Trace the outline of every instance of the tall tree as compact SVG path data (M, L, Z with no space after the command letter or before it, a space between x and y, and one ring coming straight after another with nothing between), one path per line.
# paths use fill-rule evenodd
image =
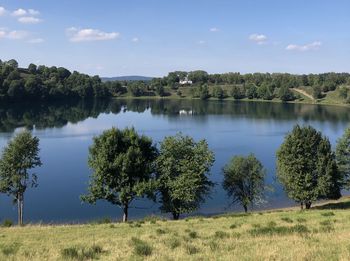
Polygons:
M127 221L128 217L128 212L130 205L136 198L145 196L152 197L153 193L154 178L153 171L153 162L157 154L157 150L152 144L152 140L145 136L139 136L133 128L127 128L123 130L113 128L106 131L101 135L94 138L93 143L89 150L89 155L88 164L93 169L87 195L82 196L82 200L92 204L99 200L105 200L122 208L123 212L123 222Z
M265 186L265 178L266 172L263 167L259 160L252 154L246 157L242 156L234 156L226 166L223 169L224 176L223 187L226 191L232 203L239 202L247 213L248 209L248 206L258 202L262 199Z
M42 165L39 155L39 140L37 137L33 137L29 131L23 131L15 136L4 149L0 161L0 191L4 192L13 197L17 203L18 209L18 224L23 226L23 216L24 194L28 186L34 187L38 186L36 174L28 172L29 170Z
M347 128L344 133L342 137L337 141L336 152L336 158L338 167L343 179L343 183L345 187L345 188L349 189L350 187L350 128Z
M301 127L297 124L286 137L284 142L277 152L277 177L283 185L289 197L300 203L302 208L305 205L308 210L312 203L320 199L338 199L341 195L340 191L342 180L336 165L335 156L331 149L331 144L327 138L310 126Z
M161 210L166 213L172 213L174 219L178 219L181 213L189 213L199 208L200 203L204 202L205 198L209 193L213 183L209 180L208 176L210 169L214 162L214 156L213 152L209 150L207 142L204 139L196 143L191 137L178 134L174 136L167 137L161 142L159 155L156 161L158 187L161 197Z

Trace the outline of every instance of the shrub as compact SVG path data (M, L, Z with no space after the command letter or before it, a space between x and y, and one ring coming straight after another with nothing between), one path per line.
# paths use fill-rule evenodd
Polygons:
M306 219L304 218L297 218L297 222L301 223L305 223L306 221Z
M78 246L70 247L63 249L61 252L62 257L65 259L81 260L81 261L85 260L89 260L96 259L103 253L103 250L101 246L97 245L94 245L90 247L82 247Z
M153 250L151 246L147 243L137 238L133 237L131 240L132 243L134 248L134 252L136 255L143 256L149 256L151 255Z
M13 225L13 221L8 219L6 219L2 222L1 226L4 227L11 227Z
M193 239L197 238L198 236L197 232L193 231L192 231L188 233L189 237Z
M15 242L13 243L4 245L0 245L1 251L5 256L13 255L17 253L20 247L20 244Z
M170 238L168 242L167 243L167 244L170 249L174 249L180 246L181 245L180 241L176 238Z
M216 231L214 235L216 238L220 238L221 239L229 237L229 234L227 232L221 231Z

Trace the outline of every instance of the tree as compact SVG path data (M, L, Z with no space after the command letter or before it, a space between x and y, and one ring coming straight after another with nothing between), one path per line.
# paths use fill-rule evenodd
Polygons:
M38 185L37 180L37 176L33 173L29 173L29 170L42 165L39 155L39 140L37 137L33 137L29 131L23 131L15 136L4 149L0 161L0 191L6 193L10 196L12 196L17 203L18 209L18 224L23 226L23 216L24 194L28 186L35 187Z
M291 132L286 137L284 142L277 152L277 177L282 184L289 197L300 203L302 208L305 205L308 210L314 201L321 199L337 199L341 196L340 192L342 180L336 165L335 156L331 149L331 145L328 138L322 136L322 133L317 131L310 126L302 127L296 125Z
M246 96L250 99L257 98L257 87L253 84L249 84L247 87L246 92Z
M28 68L28 72L31 74L35 74L37 70L37 66L35 64L31 63L32 64L29 64Z
M204 202L205 198L209 193L213 183L209 180L208 176L210 169L214 162L214 156L213 152L209 150L207 142L204 139L196 143L191 137L178 134L175 136L166 137L160 145L160 150L159 155L156 161L156 171L158 183L158 188L161 198L161 211L168 213L172 213L173 219L177 220L182 213L189 213L198 209L201 203Z
M313 89L313 94L312 94L315 99L319 99L322 98L322 91L321 87L317 86L316 85Z
M281 87L279 90L278 94L279 98L283 101L291 101L295 99L295 97L293 93L289 88L285 87Z
M347 128L344 133L342 137L337 141L336 152L336 159L338 167L342 177L343 177L343 184L347 190L348 189L350 188L350 128Z
M264 180L265 178L266 172L263 167L259 160L252 154L246 157L240 156L234 156L227 165L223 168L224 177L223 186L233 203L239 202L243 207L245 212L249 211L248 210L248 205L252 205L256 203L262 199L265 186Z
M237 85L233 86L231 92L231 96L235 99L240 99L244 98L245 94L244 92L244 88L239 86L235 86Z
M128 211L131 203L138 197L152 197L152 191L154 183L153 166L153 162L157 154L157 150L152 144L152 140L145 136L139 136L133 128L121 130L113 128L104 132L99 136L94 138L93 144L89 149L89 155L88 164L93 169L87 195L82 196L82 200L92 204L99 200L105 200L122 208L123 212L123 222L128 221Z
M223 99L225 97L225 93L223 89L219 86L215 86L214 88L213 86L213 90L212 93L213 97L220 99Z

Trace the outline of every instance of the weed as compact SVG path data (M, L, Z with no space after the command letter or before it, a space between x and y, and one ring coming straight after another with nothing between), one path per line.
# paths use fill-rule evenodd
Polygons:
M157 229L156 230L157 235L160 235L168 233L164 230L159 228Z
M297 222L301 223L305 223L306 221L306 219L304 218L297 218L297 220L296 218Z
M216 238L225 239L223 238L228 238L229 236L230 235L226 232L222 231L216 231L214 235Z
M328 212L321 213L322 216L327 217L334 216L335 215L334 212L330 212L332 211Z
M281 220L288 223L293 223L293 220L291 218L287 217L282 217Z
M131 243L132 243L134 248L134 252L136 255L143 256L150 256L152 253L153 249L149 244L145 242L140 239L133 237L132 236Z
M193 231L192 231L188 233L189 237L193 239L198 238L198 236L197 232Z
M15 242L10 244L5 245L1 245L0 248L1 248L1 252L6 256L8 256L13 255L17 253L20 247L20 244Z
M78 246L70 247L63 249L61 252L62 257L65 259L79 260L79 261L96 259L97 258L103 253L103 250L101 246L97 245L94 245L90 247L82 247Z
M174 249L180 246L181 244L179 239L175 238L170 238L168 242L167 243L167 244L170 249Z

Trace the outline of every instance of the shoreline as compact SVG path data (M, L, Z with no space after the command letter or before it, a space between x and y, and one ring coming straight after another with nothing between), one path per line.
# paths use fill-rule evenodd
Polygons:
M316 105L325 106L334 106L346 108L350 108L350 104L331 103L317 102L297 101L299 100L289 101L283 101L276 99L269 100L255 99L250 99L246 98L240 99L235 99L230 97L228 98L222 99L214 98L210 98L202 101L216 101L223 102L227 101L240 102L252 102L269 103L290 104ZM201 100L200 98L184 97L177 97L167 96L163 97L157 96L141 96L137 97L129 96L121 96L117 97L111 97L111 99L122 100Z

